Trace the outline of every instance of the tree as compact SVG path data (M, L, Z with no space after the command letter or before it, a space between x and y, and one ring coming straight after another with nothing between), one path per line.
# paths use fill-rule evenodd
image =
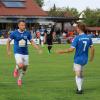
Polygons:
M86 23L87 26L100 26L100 9L96 9L92 10L89 8L87 8L84 12L84 18L83 22Z
M53 16L64 17L68 17L66 16L71 17L79 17L79 13L78 13L77 9L73 8L56 8L55 3L53 7L54 8L51 8L49 12L49 16Z
M44 2L44 0L35 0L37 4L41 7L43 6Z
M77 9L76 8L72 8L66 7L68 8L64 8L66 12L73 16L78 17L79 17L79 13Z

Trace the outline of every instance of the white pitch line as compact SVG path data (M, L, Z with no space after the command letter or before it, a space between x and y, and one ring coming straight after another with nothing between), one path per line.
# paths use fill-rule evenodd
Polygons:
M30 83L28 82L32 83L33 82L34 83L39 82L37 83L42 82L61 82L74 81L74 79L68 79L64 80L35 80L25 81L26 84L27 82ZM0 84L16 84L17 82L16 81L14 82L1 81ZM100 79L96 78L98 79L86 79L83 81L90 81L95 82L96 80L100 80Z

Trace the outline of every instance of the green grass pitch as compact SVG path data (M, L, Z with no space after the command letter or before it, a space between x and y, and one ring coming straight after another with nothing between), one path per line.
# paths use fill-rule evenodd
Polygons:
M73 57L74 53L70 54L59 55L53 52L56 51L54 50L67 48L70 46L68 45L54 45L53 49L52 54L48 54L47 49L45 46L43 49L43 54L39 55L35 49L30 46L29 48L30 60L30 64L27 72L24 78L23 79L23 86L20 88L18 87L16 83L16 79L13 78L13 70L15 66L15 62L13 52L11 57L8 57L6 51L6 46L0 46L0 100L100 100L100 45L98 44L99 45L95 45L95 58L93 62L91 64L90 62L85 66L84 73L84 94L80 95L75 94L76 85L75 84L73 69Z

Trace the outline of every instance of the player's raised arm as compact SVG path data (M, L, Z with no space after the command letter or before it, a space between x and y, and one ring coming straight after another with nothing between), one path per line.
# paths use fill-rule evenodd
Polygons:
M71 47L65 50L59 50L58 53L60 54L73 52L74 51L76 47L78 42L76 41L78 41L77 38L74 38L73 43L72 41Z
M90 61L93 61L94 57L95 50L93 45L92 47L91 45L90 50Z
M61 54L73 52L75 48L69 47L71 48L69 48L65 50L58 50L57 53Z

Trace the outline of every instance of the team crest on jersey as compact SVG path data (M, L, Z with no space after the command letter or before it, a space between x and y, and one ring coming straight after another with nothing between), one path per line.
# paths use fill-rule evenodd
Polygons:
M26 43L27 42L23 39L22 38L19 42L19 47L25 47Z

